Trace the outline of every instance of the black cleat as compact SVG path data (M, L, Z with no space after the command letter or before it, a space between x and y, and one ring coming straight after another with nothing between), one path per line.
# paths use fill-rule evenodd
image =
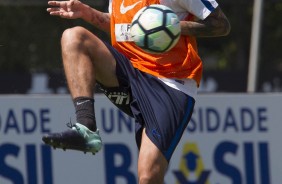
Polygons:
M102 143L101 138L99 134L99 130L97 128L96 132L93 132L83 125L78 123L74 124L68 124L68 126L72 129L59 133L51 133L42 137L43 142L53 147L54 149L59 148L64 150L68 149L82 151L85 153L90 152L94 154L100 150L102 146Z

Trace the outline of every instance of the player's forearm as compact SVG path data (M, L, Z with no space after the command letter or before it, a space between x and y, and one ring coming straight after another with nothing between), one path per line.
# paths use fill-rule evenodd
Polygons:
M93 25L99 29L108 33L110 32L110 14L108 13L101 12L95 9L94 9L87 5L85 5L85 10L83 14L82 19L88 22Z
M187 35L199 37L211 37L224 36L228 34L229 34L231 28L228 20L219 8L204 20L190 21L182 21L180 22L181 28L181 34L183 35Z
M196 22L186 21L181 21L180 26L181 24L181 34L183 35L199 37L212 37L223 36L227 35L227 31L223 28L220 28L212 26L213 25L208 25Z

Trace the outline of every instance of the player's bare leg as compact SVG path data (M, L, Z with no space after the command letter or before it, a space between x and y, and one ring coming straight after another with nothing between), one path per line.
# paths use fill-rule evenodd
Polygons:
M78 27L77 27L66 30L64 33L61 40L63 61L64 67L69 89L72 96L74 98L81 96L93 97L94 88L96 79L98 80L105 86L111 87L118 86L118 82L116 77L115 72L116 63L114 58L103 42L90 32L84 28Z
M102 142L96 124L94 112L94 99L93 99L95 83L98 79L104 86L113 87L118 86L118 81L115 74L116 63L114 58L103 42L89 31L81 27L76 27L66 30L63 34L61 41L62 49L63 63L70 93L73 99L77 115L77 123L69 125L71 129L64 132L50 134L43 137L44 142L56 148L80 150L79 151L97 153L101 148Z
M164 178L168 165L167 161L164 156L160 151L151 141L147 136L144 129L142 133L142 139L139 156L138 163L138 176L139 184L163 184L164 182Z

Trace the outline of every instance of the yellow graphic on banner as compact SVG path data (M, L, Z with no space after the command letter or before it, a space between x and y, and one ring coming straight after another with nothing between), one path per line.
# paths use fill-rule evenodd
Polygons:
M179 166L179 171L173 171L174 174L177 180L176 179L176 184L211 184L208 180L209 174L210 176L210 171L206 170L205 170L203 161L200 155L200 152L196 143L191 143L187 142L183 147L182 156Z

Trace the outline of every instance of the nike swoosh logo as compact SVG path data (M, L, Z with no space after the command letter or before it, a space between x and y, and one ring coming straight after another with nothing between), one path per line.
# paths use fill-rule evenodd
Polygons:
M132 5L126 6L125 8L124 4L124 0L123 0L121 4L120 9L121 14L124 14L135 7L136 5L142 2L141 0L137 2Z
M77 101L76 105L81 105L85 103L91 101L89 100L84 100L86 101L78 102Z
M156 129L153 129L152 132L152 134L157 136L160 137L161 137L161 136Z

